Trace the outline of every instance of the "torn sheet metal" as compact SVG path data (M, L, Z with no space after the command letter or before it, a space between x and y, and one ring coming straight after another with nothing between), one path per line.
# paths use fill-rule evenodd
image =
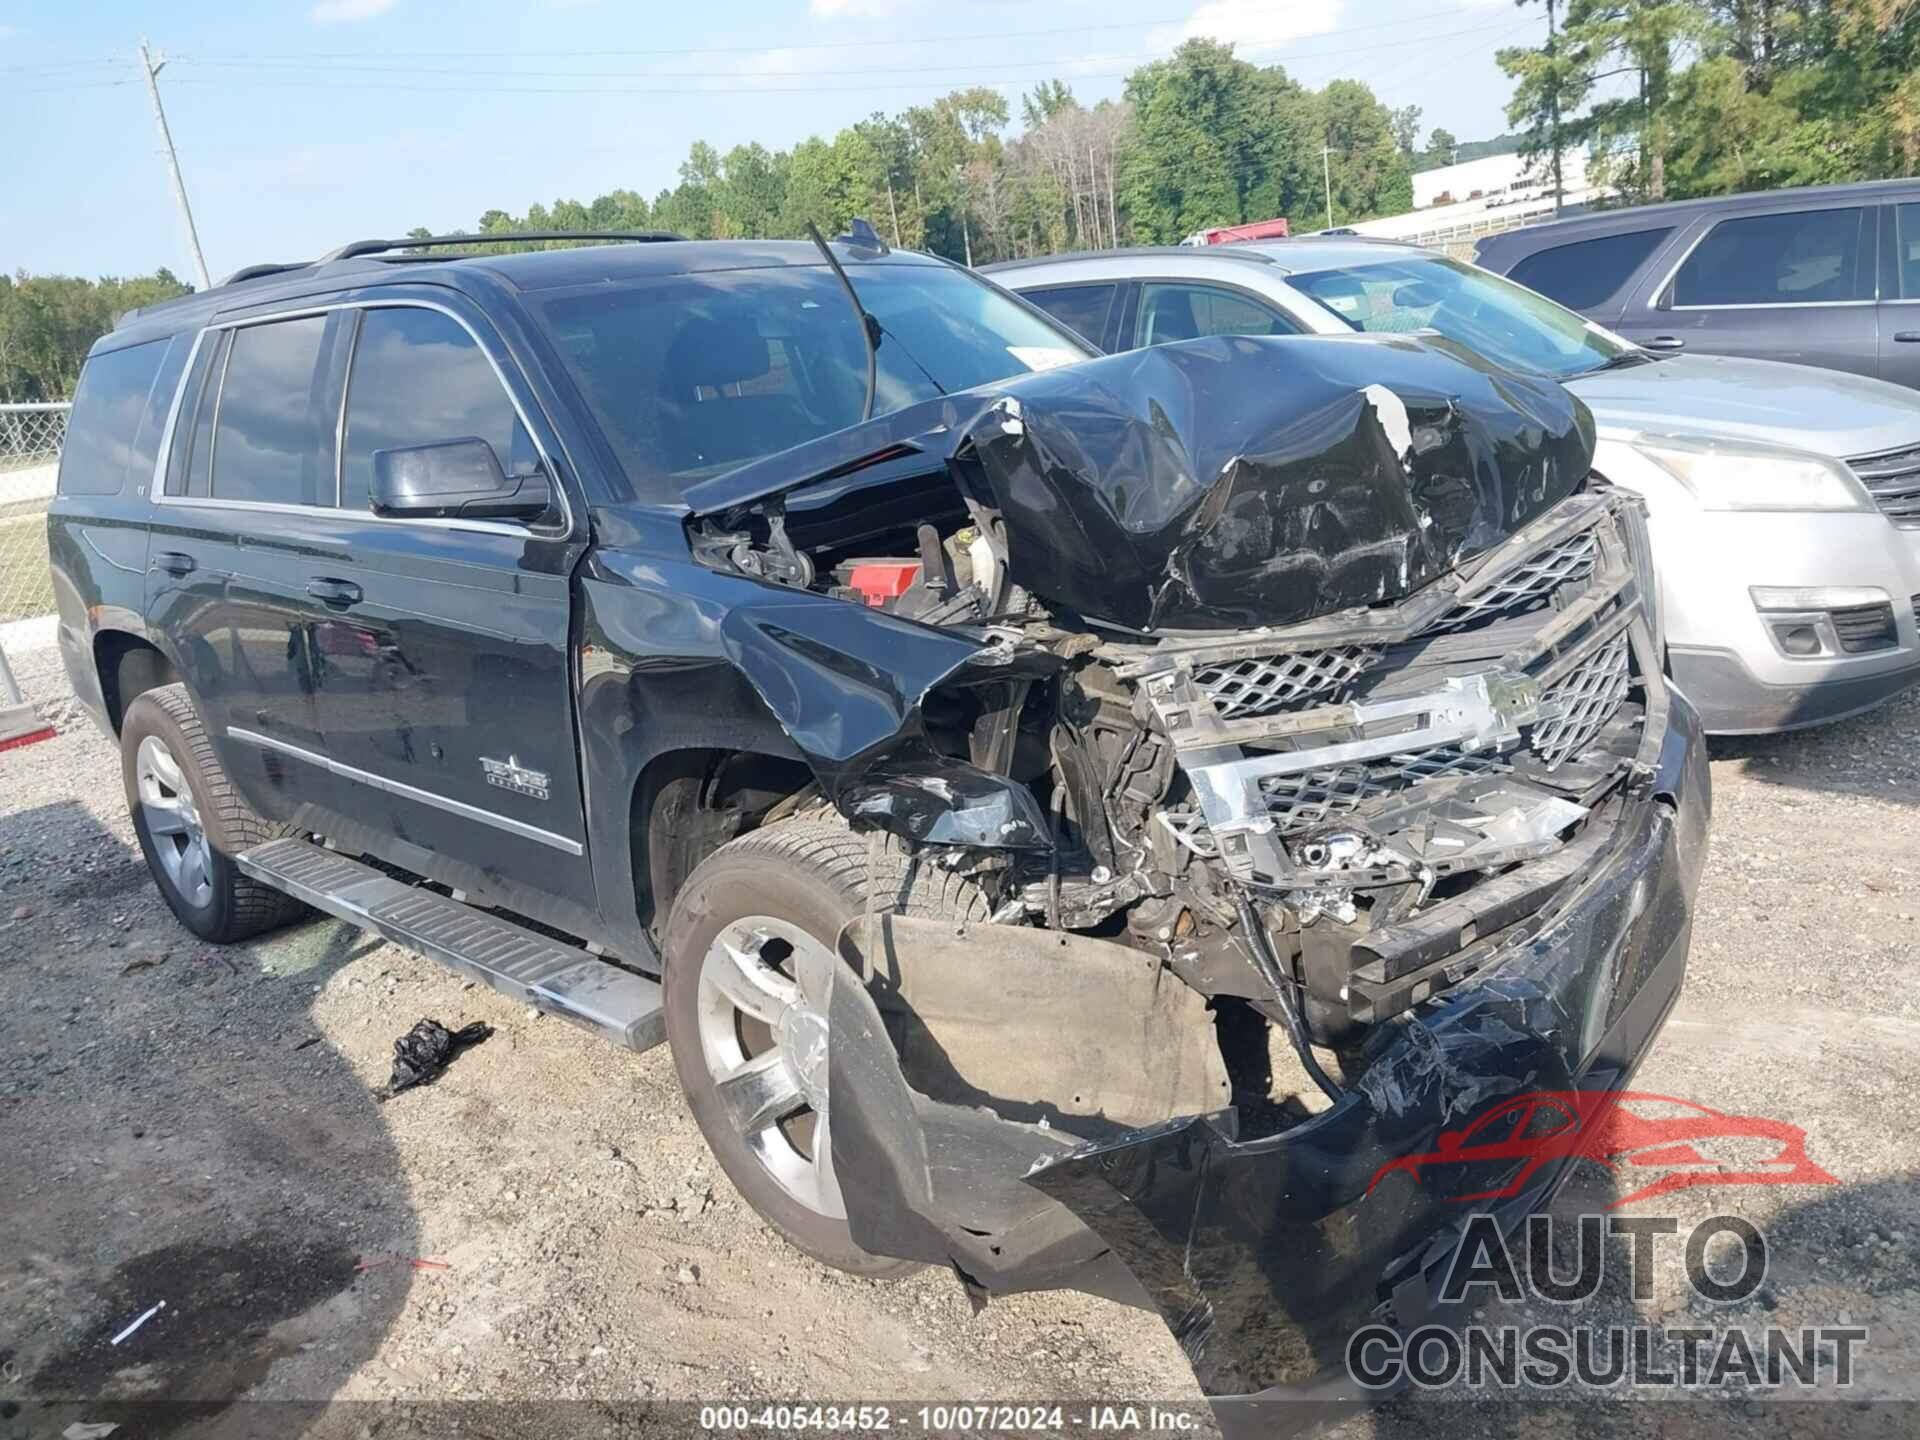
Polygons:
M1433 337L1221 337L1135 351L1008 382L988 410L962 432L961 450L977 455L1005 524L1012 576L1049 604L1135 629L1212 629L1289 624L1339 610L1400 599L1510 535L1577 489L1590 469L1594 426L1584 406L1556 383L1497 371L1469 352Z
M848 816L917 842L1017 849L1045 849L1051 845L1049 821L1028 787L933 752L922 735L920 707L929 691L939 684L1003 680L1011 674L1058 666L1051 656L1012 658L1007 650L968 632L939 630L801 591L729 610L719 626L727 652L812 768L828 798Z
M1382 1317L1407 1328L1431 1317L1434 1291L1471 1210L1452 1197L1501 1187L1504 1177L1488 1165L1416 1181L1397 1173L1372 1183L1395 1156L1430 1149L1439 1130L1468 1122L1493 1100L1522 1090L1623 1085L1656 1033L1682 982L1708 809L1704 758L1690 710L1676 704L1650 798L1639 797L1604 863L1510 959L1448 993L1443 1004L1379 1028L1358 1084L1334 1108L1283 1134L1244 1142L1217 1118L1192 1118L1087 1146L1036 1170L1029 1183L1061 1202L1110 1244L1151 1297L1185 1351L1228 1437L1272 1435L1279 1406L1338 1372L1346 1340L1359 1325ZM1529 1206L1544 1203L1557 1174L1526 1193Z

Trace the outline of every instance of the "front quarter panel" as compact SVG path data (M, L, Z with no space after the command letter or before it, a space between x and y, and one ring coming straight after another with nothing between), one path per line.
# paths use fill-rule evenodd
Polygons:
M636 896L630 804L647 766L677 750L741 751L803 761L829 799L852 816L912 839L963 838L1000 845L1047 844L1045 818L1027 788L949 759L940 764L941 786L924 784L930 752L920 731L919 708L928 690L977 665L988 648L977 640L886 616L860 605L707 569L689 558L678 514L635 510L603 513L595 522L603 542L579 572L579 714L588 796L590 844L602 897ZM631 943L641 932L637 904L616 923L634 954L651 953Z

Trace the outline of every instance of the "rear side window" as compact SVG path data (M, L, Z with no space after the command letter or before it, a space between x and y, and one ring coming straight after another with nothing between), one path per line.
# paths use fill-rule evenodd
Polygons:
M1671 226L1610 235L1548 248L1524 257L1508 273L1508 278L1575 310L1591 310L1617 295L1643 263L1672 233Z
M1707 306L1755 304L1829 303L1872 298L1872 264L1861 260L1873 237L1861 207L1752 216L1720 221L1695 248L1674 278L1672 305Z
M152 474L161 433L191 337L158 340L94 356L84 365L61 457L58 488L63 495L111 495L121 493L131 476Z
M215 499L305 505L334 503L333 426L320 364L327 317L312 317L248 326L234 332L214 413L211 461L211 493Z
M1118 289L1117 284L1102 284L1062 286L1023 291L1022 298L1037 306L1084 338L1097 345L1103 342L1112 304Z
M1203 284L1149 283L1143 286L1133 344L1142 347L1210 336L1233 335L1261 336L1297 333L1297 328L1267 307L1234 291Z
M520 428L516 412L494 369L468 332L449 315L421 308L376 308L364 312L349 378L340 503L344 509L367 509L375 451L470 438L483 439L493 448L504 472L526 469L532 457L531 444Z

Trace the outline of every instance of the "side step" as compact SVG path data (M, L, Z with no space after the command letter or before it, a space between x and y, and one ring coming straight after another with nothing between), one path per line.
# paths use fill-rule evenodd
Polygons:
M666 1038L659 984L589 954L423 887L411 886L369 866L303 840L286 838L256 846L235 857L241 871L308 904L437 961L512 998L569 1021L635 1052L648 1050Z

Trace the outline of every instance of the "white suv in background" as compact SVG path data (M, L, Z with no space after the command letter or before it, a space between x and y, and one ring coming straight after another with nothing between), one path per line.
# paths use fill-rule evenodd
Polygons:
M1758 360L1658 353L1634 345L1554 302L1484 271L1420 248L1359 238L1308 238L1205 249L1158 247L1010 262L984 268L994 278L1109 352L1216 335L1438 332L1502 368L1554 377L1592 408L1599 428L1596 473L1647 498L1655 544L1671 675L1697 706L1710 734L1765 733L1834 720L1873 706L1920 680L1915 604L1920 591L1920 520L1906 518L1903 498L1920 491L1920 392L1850 374Z

